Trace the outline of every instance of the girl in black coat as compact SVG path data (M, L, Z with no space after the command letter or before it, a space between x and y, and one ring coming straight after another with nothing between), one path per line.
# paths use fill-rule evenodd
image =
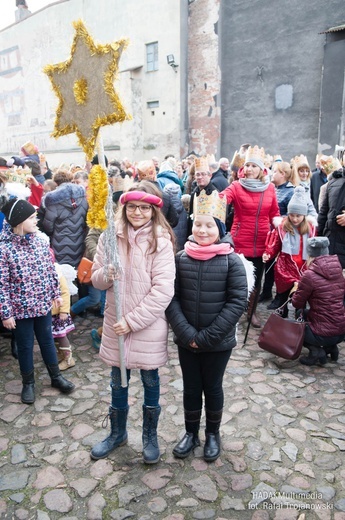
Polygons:
M202 410L202 394L204 394L206 419L206 440L204 448L204 460L209 461L216 460L220 453L220 440L219 429L221 421L224 398L222 385L223 377L232 349L236 344L236 329L238 321L247 305L248 288L246 270L240 256L234 253L230 236L225 231L225 217L226 209L225 200L219 198L217 190L208 196L203 190L196 199L192 235L185 245L184 251L179 252L176 257L176 271L175 294L167 310L166 314L174 333L174 340L177 344L184 385L183 401L184 405L186 434L175 447L172 453L179 458L185 458L200 443L198 435Z

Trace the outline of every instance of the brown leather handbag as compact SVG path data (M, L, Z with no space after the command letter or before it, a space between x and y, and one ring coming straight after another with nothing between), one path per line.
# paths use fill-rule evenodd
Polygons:
M278 309L270 315L261 332L258 340L258 344L260 348L282 358L290 360L295 360L300 356L304 340L305 328L306 324L301 317L297 320L285 319L279 313L279 309Z
M80 283L87 284L91 285L91 271L93 264L93 262L85 257L83 257L80 262L77 271L77 277Z

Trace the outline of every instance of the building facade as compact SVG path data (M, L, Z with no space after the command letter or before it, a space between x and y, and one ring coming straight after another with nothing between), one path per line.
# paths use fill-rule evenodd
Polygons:
M21 144L30 139L56 164L63 162L83 162L84 158L74 133L56 140L49 136L53 130L57 100L51 89L49 80L42 70L45 65L68 60L74 33L72 21L82 19L94 39L101 43L108 43L124 37L129 39L129 45L122 55L115 87L132 120L102 128L102 135L107 155L113 158L129 157L136 160L157 156L162 159L168 152L181 157L193 151L199 154L211 153L230 157L243 141L264 146L268 153L282 155L285 161L300 153L306 154L312 165L317 152L332 154L337 144L344 145L345 91L344 77L345 59L345 17L343 0L328 0L326 10L324 0L276 0L153 0L111 0L60 0L0 32L0 155L11 155L19 151Z

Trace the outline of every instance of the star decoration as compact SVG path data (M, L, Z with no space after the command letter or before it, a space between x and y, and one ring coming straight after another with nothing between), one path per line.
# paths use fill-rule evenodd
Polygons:
M129 42L124 39L105 45L96 44L88 32L83 22L80 20L73 23L76 32L72 44L70 57L67 61L53 65L48 65L43 69L50 79L53 89L59 100L52 136L57 138L64 135L75 132L80 145L89 159L93 156L97 137L100 127L131 119L131 116L127 114L113 86L118 70L118 63L122 52Z

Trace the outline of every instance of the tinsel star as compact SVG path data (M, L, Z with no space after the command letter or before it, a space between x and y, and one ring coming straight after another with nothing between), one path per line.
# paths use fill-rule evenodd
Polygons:
M105 45L96 44L88 32L83 22L80 20L73 23L76 32L72 44L70 57L67 61L53 65L48 65L43 69L51 81L53 89L59 100L54 127L53 137L58 137L75 132L78 138L79 143L90 160L93 156L97 137L100 127L132 118L126 112L113 86L118 70L118 63L122 52L129 42L124 39Z

